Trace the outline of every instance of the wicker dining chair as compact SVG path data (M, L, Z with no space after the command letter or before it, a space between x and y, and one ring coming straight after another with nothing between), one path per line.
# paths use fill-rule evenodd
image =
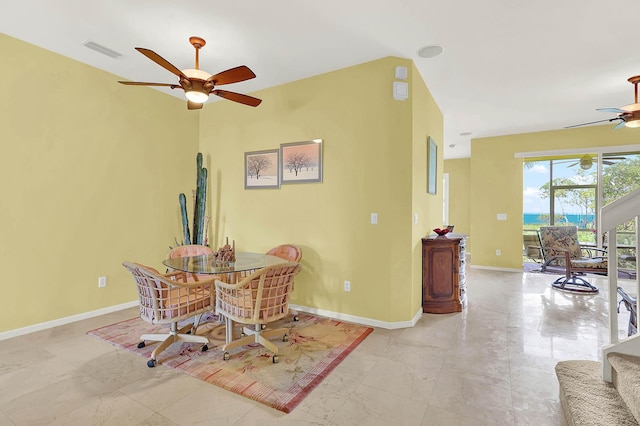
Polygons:
M143 334L137 348L142 348L146 346L146 341L157 341L161 342L153 351L147 364L150 368L156 365L158 355L173 343L180 342L203 343L202 351L208 350L209 341L207 337L196 335L201 315L206 312L214 310L215 304L214 279L196 282L187 282L187 273L177 271L166 274L160 274L157 270L140 264L124 261L123 266L131 273L136 283L139 298L140 318L153 325L162 324L169 324L170 330L166 333ZM194 317L194 323L190 322L178 329L178 323Z
M300 262L302 255L301 249L297 246L292 244L285 244L274 247L265 254L276 256L287 260L293 262Z
M183 257L189 257L201 255L206 255L214 253L210 247L202 245L183 245L172 248L167 254L166 259L178 258ZM187 275L187 282L194 282L206 280L210 280L212 275L189 273Z
M243 337L226 343L222 348L225 361L230 358L229 350L253 343L257 343L265 347L274 354L272 358L273 363L278 363L279 348L268 339L281 335L284 342L288 341L289 329L283 327L275 329L268 329L266 325L285 317L289 311L288 304L295 277L300 271L301 266L293 261L265 267L254 272L235 284L230 284L219 280L215 280L216 296L216 311L235 323L243 324Z
M300 263L302 256L301 248L296 245L292 244L284 244L275 247L268 251L266 254L274 256L279 257L286 260L291 262L295 262ZM292 311L294 321L299 321L299 316L297 311ZM293 291L294 287L290 290Z

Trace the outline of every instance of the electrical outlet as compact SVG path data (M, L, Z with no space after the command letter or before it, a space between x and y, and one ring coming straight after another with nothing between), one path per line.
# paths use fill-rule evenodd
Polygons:
M99 288L103 288L106 287L106 276L100 276L98 282L98 286Z
M371 224L377 224L378 222L378 214L376 213L371 213Z
M498 249L496 251L496 256L501 256L501 251L502 250Z
M350 281L344 281L344 291L346 292L350 292Z

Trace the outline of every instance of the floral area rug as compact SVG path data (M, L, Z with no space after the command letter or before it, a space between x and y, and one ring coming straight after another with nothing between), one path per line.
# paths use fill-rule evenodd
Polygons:
M181 371L189 375L287 413L294 409L372 330L371 328L299 312L299 322L290 316L268 325L270 329L283 326L291 328L290 338L287 343L278 338L273 340L279 348L279 364L272 363L272 353L259 345L249 345L230 351L231 359L224 362L221 348L225 339L225 326L212 314L202 318L197 334L207 336L210 340L208 352L200 352L201 345L192 343L174 343L158 356L158 363ZM137 348L141 334L166 332L169 326L151 326L139 317L89 331L88 334L146 358L159 343L150 342L143 348Z

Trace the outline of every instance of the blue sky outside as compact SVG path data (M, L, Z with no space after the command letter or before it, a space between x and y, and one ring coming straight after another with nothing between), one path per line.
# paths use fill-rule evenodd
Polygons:
M541 193L540 188L549 181L550 175L550 161L539 161L534 164L532 168L523 168L524 183L523 188L523 211L525 214L530 213L549 213L550 207L550 202L548 198L544 199L540 196ZM579 165L574 165L579 159L563 159L554 164L554 179L559 178L573 178L575 182L584 184L595 183L595 179L583 178L578 175L580 170ZM578 206L563 205L563 209L565 214L578 214L583 213ZM595 165L585 173L589 178L595 170Z

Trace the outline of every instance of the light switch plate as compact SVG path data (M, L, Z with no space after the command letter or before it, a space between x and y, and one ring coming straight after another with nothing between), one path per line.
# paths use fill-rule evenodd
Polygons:
M378 222L378 214L376 213L371 213L371 224L377 224Z
M497 220L507 220L507 214L503 213L498 213L497 216Z

